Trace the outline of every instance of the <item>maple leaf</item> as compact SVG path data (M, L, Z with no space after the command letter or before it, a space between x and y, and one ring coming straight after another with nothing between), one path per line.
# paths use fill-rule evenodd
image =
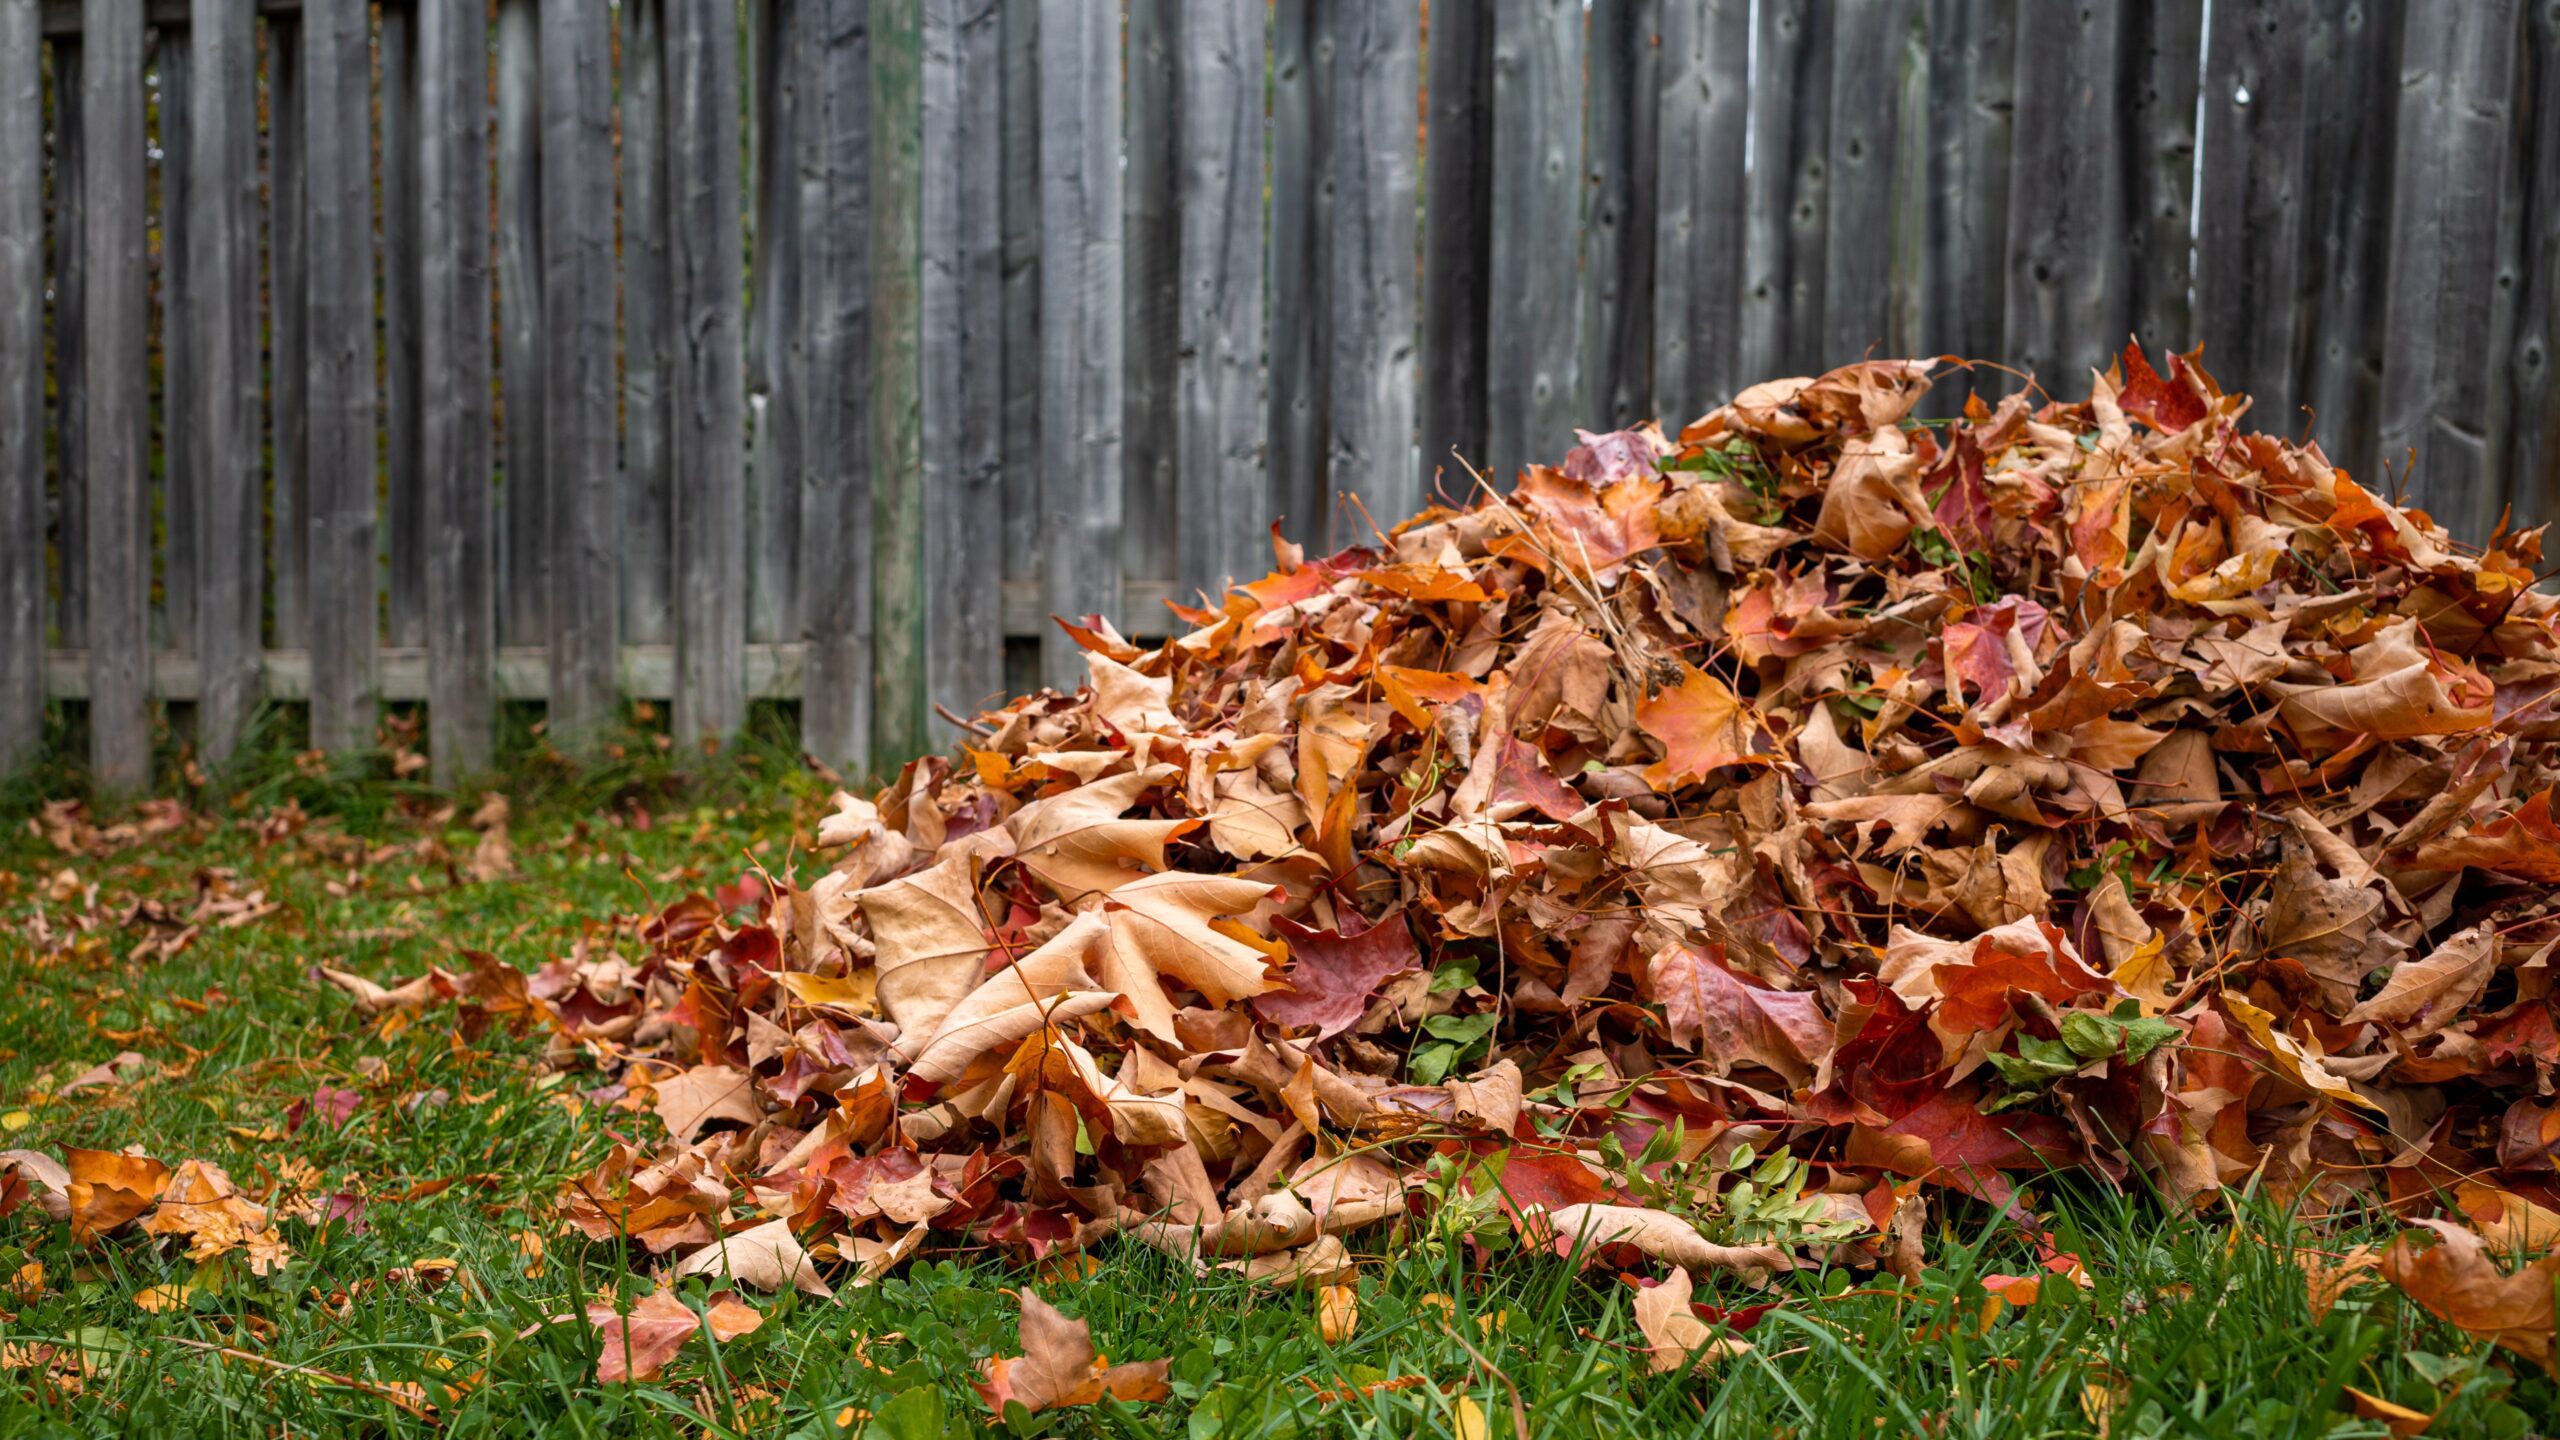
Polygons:
M754 1309L731 1297L722 1297L699 1315L669 1290L653 1291L625 1313L606 1300L591 1303L584 1312L603 1342L597 1368L597 1381L610 1384L651 1379L683 1349L697 1332L708 1329L716 1341L725 1341L755 1330L763 1319Z
M1219 1006L1274 989L1267 952L1219 926L1222 919L1245 914L1282 893L1256 881L1172 871L1136 880L1113 891L1104 904L1114 959L1139 962L1153 971L1177 977Z
M1668 790L1688 781L1699 780L1726 765L1767 763L1757 752L1766 742L1766 730L1757 711L1734 694L1724 682L1682 661L1680 682L1650 694L1635 706L1636 723L1664 746L1664 756L1644 771L1646 781L1657 790Z
M2435 1245L2421 1249L2414 1233L2402 1233L2382 1256L2382 1275L2431 1313L2462 1330L2522 1356L2551 1373L2560 1374L2555 1361L2555 1282L2560 1282L2560 1255L2547 1256L2512 1272L2502 1271L2478 1235L2450 1222L2423 1219L2414 1222L2436 1236Z
M2431 842L2421 847L2411 866L2424 870L2484 869L2546 884L2560 884L2560 826L2552 816L2552 791L2546 789L2528 799L2523 805L2458 838Z
M971 856L957 852L923 870L854 894L874 943L878 1002L905 1034L928 1035L981 978L989 948Z
M1654 1374L1681 1369L1707 1370L1720 1361L1749 1352L1751 1345L1734 1335L1717 1335L1712 1327L1698 1316L1693 1305L1693 1283L1687 1268L1675 1267L1668 1279L1639 1291L1633 1306L1633 1318L1647 1342L1649 1363Z
M762 1119L762 1110L752 1091L753 1077L749 1072L725 1065L699 1066L652 1082L653 1108L678 1141L693 1141L706 1124L731 1119L750 1127Z
M155 1204L173 1172L160 1162L144 1155L66 1147L67 1191L72 1239L84 1244L135 1219Z
M1318 1040L1347 1031L1358 1022L1380 984L1418 968L1421 959L1402 911L1393 911L1373 923L1360 922L1356 911L1343 914L1349 929L1312 929L1282 916L1274 919L1274 928L1288 940L1292 962L1281 977L1288 988L1256 995L1252 1006L1265 1018L1286 1027L1313 1027Z
M1088 1322L1070 1321L1025 1286L1019 1292L1022 1310L1019 1331L1022 1355L992 1357L980 1363L984 1380L975 1387L990 1410L1001 1417L1013 1403L1034 1414L1051 1409L1098 1404L1106 1394L1127 1403L1145 1403L1169 1398L1169 1359L1106 1365L1092 1344Z
M1143 792L1179 778L1172 766L1157 766L1102 778L1025 806L1008 821L1020 862L1067 902L1097 891L1107 892L1166 866L1164 844L1202 824L1195 818L1156 820L1122 817Z
M669 1273L674 1276L703 1275L726 1276L770 1292L787 1285L821 1298L832 1298L833 1293L792 1231L788 1219L776 1219L725 1236L680 1260Z
M1738 1063L1762 1065L1783 1075L1790 1084L1802 1085L1832 1048L1833 1026L1815 994L1778 990L1736 974L1725 965L1720 949L1673 945L1656 954L1649 964L1649 987L1665 1008L1666 1028L1674 1042L1688 1042L1721 1071Z

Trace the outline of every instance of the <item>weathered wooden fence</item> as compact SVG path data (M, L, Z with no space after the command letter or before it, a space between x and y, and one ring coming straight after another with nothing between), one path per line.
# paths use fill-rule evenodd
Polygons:
M184 702L199 749L219 759L261 698L306 700L314 744L363 744L384 701L423 701L440 774L485 764L498 700L538 698L573 743L628 697L666 698L683 737L735 728L750 697L798 697L807 748L833 762L892 762L939 739L931 714L1077 669L1047 614L1109 613L1132 632L1162 629L1160 604L1265 567L1265 517L1323 546L1469 483L1453 452L1502 477L1589 427L1694 416L1745 382L1881 353L1963 352L2072 393L2125 337L2186 349L2364 477L2407 488L2463 527L2560 509L2553 347L2560 299L2560 5L2503 0L1926 0L223 0L0 0L0 767L30 753L48 695L85 702L94 768L112 786L146 778L154 701Z

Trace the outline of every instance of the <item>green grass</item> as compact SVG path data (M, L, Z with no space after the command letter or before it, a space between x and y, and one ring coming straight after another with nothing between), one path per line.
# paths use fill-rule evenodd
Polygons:
M2037 1303L1985 1320L1980 1274L2031 1270L2032 1256L1978 1211L1939 1216L1926 1283L1907 1294L1869 1272L1800 1272L1762 1296L1716 1281L1700 1297L1726 1307L1782 1298L1749 1335L1757 1350L1696 1377L1645 1374L1623 1281L1520 1255L1471 1268L1462 1249L1363 1253L1357 1334L1335 1346L1320 1339L1312 1297L1189 1278L1143 1246L1111 1247L1087 1278L1041 1280L983 1260L926 1264L836 1304L752 1295L767 1323L717 1351L701 1338L655 1383L607 1387L593 1381L598 1336L579 1315L598 1291L645 1292L636 1257L580 1240L548 1219L551 1195L620 1129L645 1139L656 1122L578 1101L591 1072L546 1073L540 1035L459 1037L445 1008L404 1027L366 1018L311 970L324 963L388 980L477 947L531 968L604 921L733 879L751 860L780 871L830 788L769 739L708 760L634 736L613 764L577 771L519 731L500 790L515 802L513 878L461 884L480 787L449 797L395 778L384 756L314 775L271 748L188 797L198 821L99 858L58 854L35 824L41 781L0 797L0 949L17 1002L0 1010L0 1144L46 1149L140 1145L165 1162L204 1157L255 1194L298 1165L371 1198L364 1234L287 1222L295 1256L282 1273L258 1278L231 1257L202 1268L132 1232L83 1249L31 1208L0 1222L0 1278L38 1261L45 1280L0 1327L0 1434L420 1434L432 1427L373 1394L309 1374L428 1387L445 1434L914 1436L975 1433L990 1422L969 1386L981 1357L1015 1351L1013 1284L1036 1283L1116 1360L1171 1358L1171 1402L1053 1413L1017 1423L1017 1434L1211 1436L1513 1434L1515 1396L1532 1435L2042 1436L2121 1435L2387 1435L2351 1409L2348 1385L2437 1415L2434 1435L2517 1435L2560 1418L2551 1381L2432 1321L2385 1285L2357 1287L2315 1324L2289 1247L2384 1241L2388 1228L2301 1235L2278 1208L2239 1197L2208 1221L2164 1221L2149 1202L2066 1177L2036 1188L2059 1240L2086 1258L2091 1287L2046 1282ZM234 930L206 926L175 956L134 956L150 929L125 922L138 901L186 916L207 873L264 894L279 912ZM168 1072L136 1083L53 1095L78 1072L129 1047ZM364 1100L342 1131L314 1118L284 1136L292 1107L326 1084ZM65 932L86 906L47 898L64 869L97 892L94 930ZM182 1306L154 1313L135 1303L146 1287L194 1285ZM532 1275L516 1237L533 1229L549 1246ZM436 1089L451 1103L405 1112L400 1097ZM288 806L309 818L297 834L277 834Z

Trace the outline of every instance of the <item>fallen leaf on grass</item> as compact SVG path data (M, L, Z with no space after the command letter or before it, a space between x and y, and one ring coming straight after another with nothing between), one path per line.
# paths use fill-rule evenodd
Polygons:
M1704 1370L1720 1360L1746 1353L1753 1347L1733 1335L1719 1335L1693 1311L1693 1282L1687 1268L1675 1268L1669 1278L1638 1293L1632 1310L1639 1330L1648 1342L1650 1364L1654 1374L1684 1368Z
M779 1290L786 1284L821 1298L832 1298L834 1292L818 1274L809 1255L792 1232L788 1220L778 1219L721 1238L677 1263L673 1275L725 1275L767 1291Z
M2397 1237L2382 1259L2383 1275L2432 1314L2466 1332L2521 1355L2556 1375L2554 1281L2560 1281L2560 1255L2547 1256L2512 1273L2502 1271L2478 1235L2444 1221L2422 1220L2415 1222L2436 1234L2437 1244L2421 1249L2413 1232Z
M1012 1402L1033 1413L1055 1408L1096 1404L1107 1394L1128 1403L1144 1403L1168 1398L1169 1359L1107 1366L1094 1350L1087 1321L1067 1319L1026 1287L1019 1291L1022 1311L1019 1336L1023 1355L990 1357L980 1365L986 1379L975 1387L991 1411L1001 1416Z
M1356 1332L1359 1314L1357 1286L1338 1284L1324 1286L1318 1293L1318 1326L1321 1337L1328 1344L1341 1344Z
M588 1305L586 1315L603 1339L596 1379L604 1383L651 1379L671 1361L698 1330L707 1329L718 1342L751 1332L763 1322L760 1313L732 1297L724 1296L699 1315L671 1291L658 1289L625 1313L604 1300Z
M170 1168L146 1156L68 1147L64 1153L68 1174L69 1216L73 1240L86 1244L142 1215L154 1205L171 1174Z

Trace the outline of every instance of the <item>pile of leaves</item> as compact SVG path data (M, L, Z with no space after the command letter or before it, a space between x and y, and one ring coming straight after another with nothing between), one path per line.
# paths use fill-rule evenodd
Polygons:
M2018 1177L2074 1168L2190 1208L2252 1183L2317 1213L2384 1206L2510 1250L2560 1236L2553 971L2560 640L2533 530L2466 544L2248 416L2189 356L2158 372L2132 347L2076 402L2025 392L1943 422L1913 418L1939 364L1889 360L1755 386L1669 439L1652 427L1584 438L1567 458L1314 559L1277 538L1275 571L1192 609L1151 649L1092 616L1071 623L1090 681L980 713L956 753L918 760L873 797L842 796L814 842L831 869L810 885L756 872L508 983L486 966L389 990L342 978L369 1008L453 997L551 1025L556 1058L602 1068L591 1099L656 1116L561 1197L567 1223L688 1272L824 1292L944 1247L990 1247L1052 1265L1113 1235L1289 1284L1339 1281L1350 1231L1400 1226L1402 1243L1492 1251L1514 1244L1760 1275L1821 1257L1908 1272L1932 1186L2032 1219ZM2404 1245L2388 1269L2427 1301L2426 1276L2500 1274L2473 1253ZM1032 1389L1112 1388L1071 1365Z

